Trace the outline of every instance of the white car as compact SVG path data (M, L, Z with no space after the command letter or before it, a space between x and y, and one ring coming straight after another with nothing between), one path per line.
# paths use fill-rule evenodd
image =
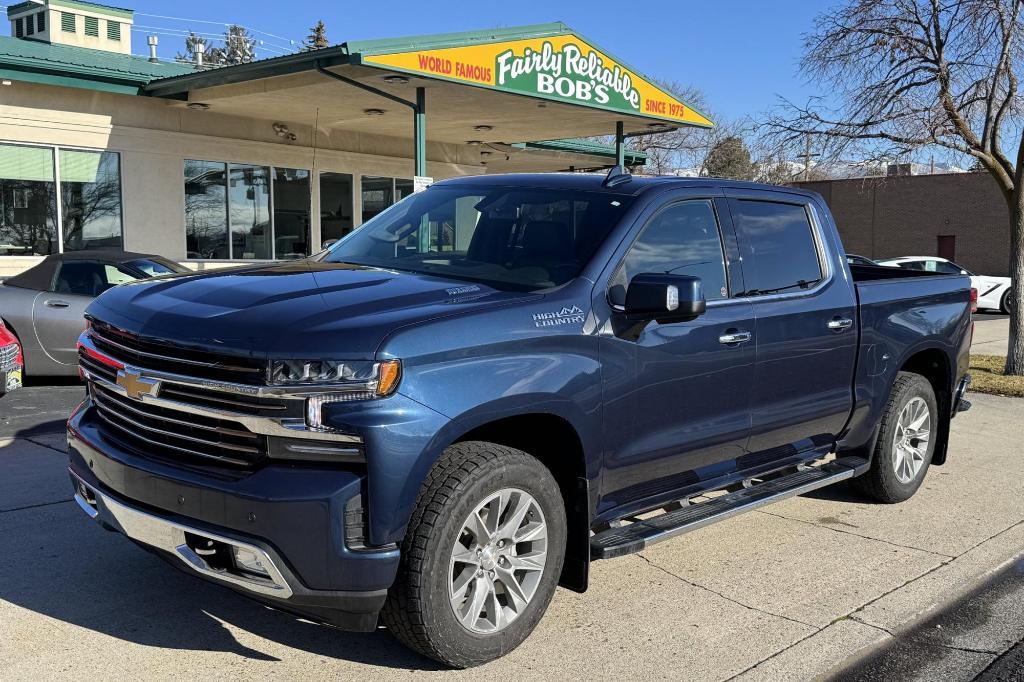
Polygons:
M878 264L884 266L949 274L964 274L970 276L972 287L978 290L978 310L997 310L1008 314L1010 305L1009 294L1011 278L1005 277L976 275L959 265L949 260L938 257L901 257L899 258L880 260Z

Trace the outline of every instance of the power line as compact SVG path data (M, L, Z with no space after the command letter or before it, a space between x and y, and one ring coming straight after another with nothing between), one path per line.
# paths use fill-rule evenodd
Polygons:
M182 37L186 37L191 34L202 37L219 38L225 38L227 34L223 33L219 34L215 33L196 31L189 29L141 25L134 25L131 30L142 33L159 33ZM296 46L292 45L282 45L253 37L254 42L280 50L286 53L294 50Z
M297 51L292 47L284 47L273 44L269 44L259 40L253 40L253 50L268 52L276 55L291 54ZM141 34L155 34L165 36L172 38L187 38L190 32L178 32L174 29L165 30L161 29L135 29L131 29ZM212 34L194 33L198 36L210 36L215 38L224 37L217 34Z
M202 20L145 13L139 12L135 12L136 15L192 23L199 23L223 26L236 25L243 26L234 22L219 22L207 20ZM251 32L272 37L279 40L283 40L291 44L295 44L299 42L288 38L257 29L242 26Z

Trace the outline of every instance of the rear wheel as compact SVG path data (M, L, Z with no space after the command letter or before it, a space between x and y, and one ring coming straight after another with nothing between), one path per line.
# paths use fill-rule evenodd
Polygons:
M430 472L421 492L403 544L399 572L381 616L384 623L406 646L448 665L463 668L485 663L511 651L530 634L543 615L554 592L563 562L566 537L565 509L556 480L542 463L522 451L485 442L462 442L449 447Z
M858 491L880 502L894 503L908 500L921 485L929 467L935 446L935 438L938 427L938 410L933 388L928 380L917 374L900 372L895 380L886 409L881 421L879 433L868 472L850 482Z
M1000 304L1001 311L1005 314L1010 314L1012 307L1011 293L1011 289L1009 287L1002 297Z

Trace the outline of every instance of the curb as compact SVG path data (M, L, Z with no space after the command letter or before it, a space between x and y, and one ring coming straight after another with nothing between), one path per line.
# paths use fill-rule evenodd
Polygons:
M943 564L876 599L745 671L733 679L749 682L762 680L766 682L828 679L837 673L854 665L942 609L981 588L997 574L1024 555L1024 521L1015 524Z

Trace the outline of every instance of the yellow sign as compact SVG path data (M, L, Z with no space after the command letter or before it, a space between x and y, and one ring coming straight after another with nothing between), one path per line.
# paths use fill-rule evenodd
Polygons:
M361 55L361 63L397 71L423 75L603 109L680 124L711 127L711 121L669 93L592 46L578 36L569 34L467 45L428 50Z

